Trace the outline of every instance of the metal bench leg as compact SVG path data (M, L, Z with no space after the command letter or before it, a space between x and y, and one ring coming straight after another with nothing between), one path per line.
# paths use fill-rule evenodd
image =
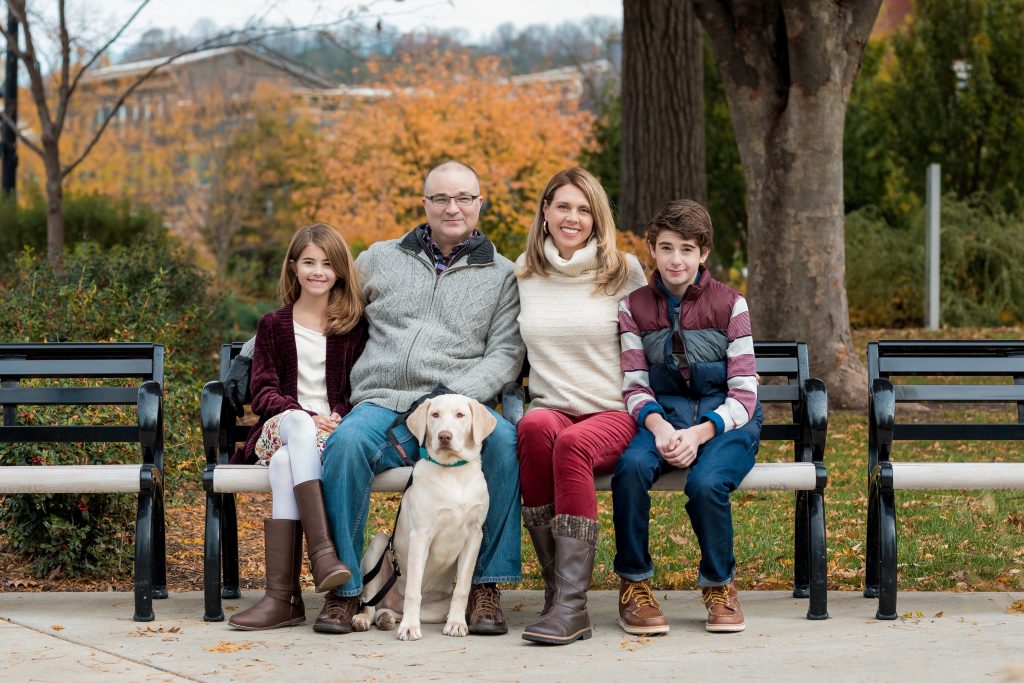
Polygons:
M235 494L222 494L222 514L221 519L223 562L223 580L222 598L229 599L236 599L240 597L237 518Z
M875 619L886 620L897 619L896 607L897 587L897 539L895 497L893 490L881 490L877 492L878 508L878 559L877 568L879 580L878 589L878 607Z
M863 594L865 598L877 598L879 594L879 578L878 573L879 551L878 547L879 537L878 493L873 483L869 483L868 490L868 504L866 546L865 551L865 585Z
M808 593L810 598L807 618L811 620L829 619L827 608L827 546L823 492L819 491L807 492L807 513L809 552L807 556L809 575Z
M206 509L204 543L204 621L224 621L224 614L222 609L220 576L221 570L221 523L222 513L221 504L222 494L207 492L206 497Z
M152 594L154 599L164 599L168 597L166 573L166 543L165 520L164 489L162 479L157 486L154 497L154 516L153 585Z
M795 503L794 532L794 581L793 598L807 598L810 594L808 572L809 550L808 544L809 538L809 524L808 491L797 491Z
M153 532L153 491L149 489L140 491L138 501L135 547L135 574L134 579L135 613L133 617L134 621L152 621L155 617L152 606Z

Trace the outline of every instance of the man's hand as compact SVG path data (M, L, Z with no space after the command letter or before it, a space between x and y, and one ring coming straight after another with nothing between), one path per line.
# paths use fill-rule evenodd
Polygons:
M252 361L250 357L239 355L232 360L224 385L225 397L237 417L243 417L245 400L248 390Z

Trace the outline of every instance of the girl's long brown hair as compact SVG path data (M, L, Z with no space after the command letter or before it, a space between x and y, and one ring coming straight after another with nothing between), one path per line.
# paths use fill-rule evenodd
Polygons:
M300 297L301 289L293 267L303 250L312 243L323 250L336 276L336 281L330 292L324 318L324 333L329 336L344 334L354 328L362 315L363 305L360 289L352 255L345 241L335 229L325 224L317 223L300 228L292 238L282 265L278 289L278 296L283 306L292 304Z
M617 249L615 224L607 194L597 179L585 169L574 167L559 172L549 181L540 196L537 210L527 237L525 267L516 274L520 279L535 275L547 277L547 260L544 254L545 228L544 210L553 200L557 189L565 185L573 185L583 192L590 206L593 218L593 228L592 239L597 241L598 263L595 292L603 288L606 294L613 295L621 289L628 278L629 268L624 255Z

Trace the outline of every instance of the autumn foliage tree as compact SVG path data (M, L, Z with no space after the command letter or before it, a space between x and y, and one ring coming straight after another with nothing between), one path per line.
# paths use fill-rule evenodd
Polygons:
M423 177L427 169L447 158L465 160L477 169L487 204L480 226L504 254L513 258L520 254L540 190L553 173L575 163L592 123L592 115L584 111L555 84L510 81L495 58L472 58L464 52L405 57L398 68L376 75L374 91L346 101L336 123L322 133L327 194L315 218L336 226L358 249L380 239L396 238L422 220Z

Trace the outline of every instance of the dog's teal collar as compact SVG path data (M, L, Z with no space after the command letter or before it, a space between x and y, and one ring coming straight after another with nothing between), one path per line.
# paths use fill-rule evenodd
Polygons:
M426 450L421 447L420 450L420 458L442 467L456 467L468 464L469 461L463 460L459 460L453 463L442 463L430 457Z

